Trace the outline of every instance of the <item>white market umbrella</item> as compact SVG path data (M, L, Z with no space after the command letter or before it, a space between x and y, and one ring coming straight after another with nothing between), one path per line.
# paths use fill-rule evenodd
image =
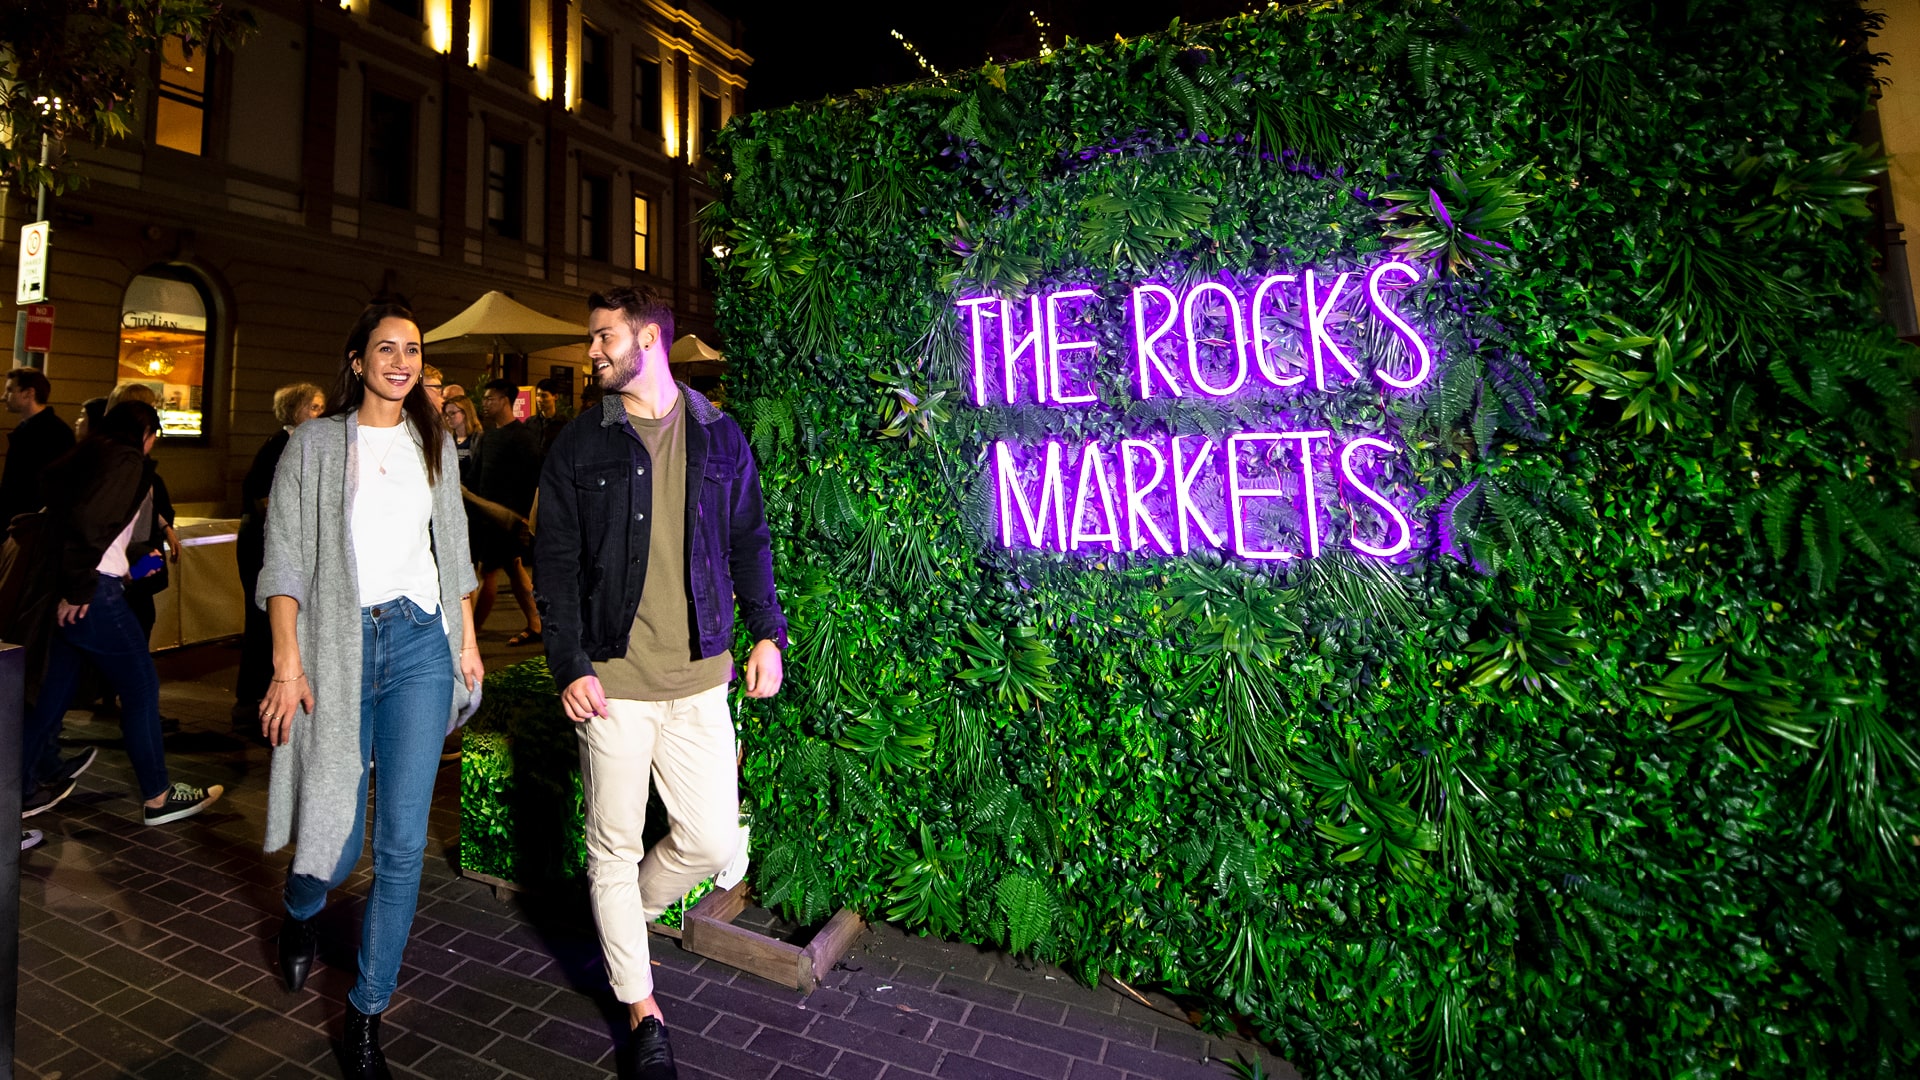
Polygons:
M426 333L423 340L433 354L462 353L483 353L491 356L507 354L527 354L560 346L581 344L586 336L586 326L542 314L517 302L498 291L489 291L459 315Z

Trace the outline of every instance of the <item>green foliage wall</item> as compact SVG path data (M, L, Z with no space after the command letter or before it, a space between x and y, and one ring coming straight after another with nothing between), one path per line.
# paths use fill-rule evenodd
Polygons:
M1842 0L1381 2L1309 4L737 120L720 136L719 199L708 211L735 407L757 447L793 637L786 690L740 716L762 894L807 922L839 905L1188 994L1244 1016L1310 1075L1893 1076L1916 1066L1914 873L1917 523L1905 423L1915 404L1915 354L1880 327L1865 197L1880 160L1851 136L1868 98L1870 17ZM972 408L962 396L959 296L1361 259L1391 248L1432 268L1449 361L1438 386L1415 398L1344 401L1345 416L1398 430L1432 536L1418 558L1389 568L1332 554L1273 570L1231 562L1011 555L994 547L983 457L993 439L1149 428L1220 431L1266 405L1148 409L1103 386L1121 416Z

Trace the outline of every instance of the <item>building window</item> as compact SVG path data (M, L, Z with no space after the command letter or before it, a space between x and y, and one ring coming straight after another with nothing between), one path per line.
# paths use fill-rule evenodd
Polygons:
M519 144L491 140L487 145L486 172L487 189L486 216L488 226L500 236L515 239L522 238L522 218L524 203L524 150Z
M610 74L608 63L610 46L607 36L592 25L583 23L581 50L581 87L582 99L585 103L603 108L611 108Z
M610 181L604 176L582 174L580 185L580 217L579 254L582 258L606 262L609 256L609 201Z
M529 52L530 20L527 0L490 0L488 7L488 51L491 58L513 66L523 71L530 70Z
M417 21L422 18L422 0L376 0L382 5L400 14Z
M377 91L370 91L368 96L365 198L371 201L402 209L410 209L412 205L412 160L414 152L414 105L410 101Z
M184 272L162 268L133 278L123 297L116 385L139 384L153 391L161 421L161 435L171 438L195 438L204 434L204 402L207 380L207 344L210 338L207 297L201 285Z
M704 155L711 146L714 138L721 128L721 103L718 96L702 91L699 98L699 134L701 151Z
M662 65L655 59L635 59L635 86L637 123L643 131L655 134L661 133L664 108L662 89Z
M633 200L634 234L634 269L643 272L650 271L649 252L649 242L652 229L651 200L643 194L635 193Z
M196 156L203 153L206 114L207 54L203 49L190 54L181 38L167 38L163 46L156 109L156 144Z

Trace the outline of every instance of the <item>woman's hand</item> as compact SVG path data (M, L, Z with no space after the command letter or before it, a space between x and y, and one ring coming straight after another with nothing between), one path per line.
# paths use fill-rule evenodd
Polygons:
M56 621L59 626L70 626L85 618L90 608L90 604L73 605L62 599L57 606Z
M460 661L460 671L469 695L481 685L485 674L484 665L477 646L471 646L462 650Z
M303 672L290 678L276 674L260 707L263 735L271 745L277 747L285 744L290 736L296 709L310 716L316 702L307 676Z

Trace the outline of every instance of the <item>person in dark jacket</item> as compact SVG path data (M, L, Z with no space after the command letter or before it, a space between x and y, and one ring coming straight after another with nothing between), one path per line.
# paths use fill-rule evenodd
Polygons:
M590 897L612 989L627 1008L632 1032L618 1047L620 1075L669 1080L677 1076L661 1010L654 999L647 924L699 882L734 861L740 848L735 734L727 700L736 603L754 642L742 668L746 695L767 698L781 687L787 628L776 594L769 537L756 465L739 425L669 373L672 310L650 289L621 288L589 298L589 358L606 394L598 414L578 418L562 430L543 467L535 545L536 591L544 621L547 661L580 745ZM649 850L642 837L650 784L668 808L669 832Z
M302 382L281 387L273 396L272 409L281 428L258 450L242 483L242 517L236 544L236 556L245 599L245 621L232 717L235 730L253 737L259 733L258 708L272 678L272 635L264 609L256 604L255 587L264 559L267 510L276 467L294 429L326 411L326 392L317 384Z
M481 410L489 429L481 435L471 459L469 488L478 499L504 507L521 519L529 518L540 479L541 451L535 432L512 414L517 388L504 378L488 382L482 392ZM517 541L515 528L490 528L478 523L475 529L473 553L481 568L481 586L475 605L475 629L483 626L495 601L500 575L504 572L528 625L507 641L512 647L541 641L542 623L534 602L530 577L523 558L524 546ZM491 515L469 515L485 520Z
M106 674L121 698L123 739L134 769L146 825L164 824L196 814L220 797L224 789L170 781L161 739L157 674L142 631L127 604L128 548L153 521L151 449L159 434L159 415L150 405L129 400L109 410L96 434L48 468L45 487L58 600L52 612L56 628L39 694L27 718L22 758L25 815L46 811L72 791L78 768L60 765L54 748L59 724L71 700L83 657L90 659Z
M8 373L5 384L5 403L8 410L20 416L22 421L8 434L9 446L3 471L0 475L0 529L17 514L40 509L40 482L47 466L73 448L76 441L74 433L47 403L50 395L50 382L40 370L22 367Z

